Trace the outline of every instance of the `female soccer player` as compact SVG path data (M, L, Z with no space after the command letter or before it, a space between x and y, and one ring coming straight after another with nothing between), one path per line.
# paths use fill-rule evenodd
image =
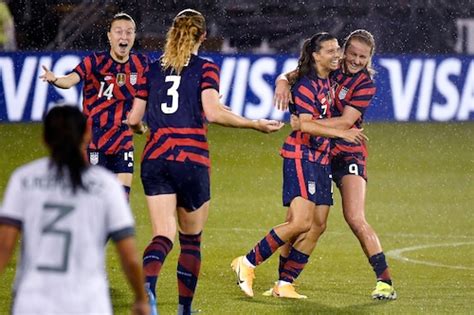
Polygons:
M44 140L50 153L49 157L34 161L16 170L10 179L0 211L0 275L5 268L15 248L19 234L23 233L21 257L17 270L12 314L112 314L112 310L105 271L105 242L109 237L115 242L124 272L135 294L135 300L132 310L133 314L147 314L149 310L146 293L143 287L143 277L135 244L133 218L119 183L112 174L101 168L88 165L83 154L83 149L90 137L86 127L86 119L76 106L54 107L46 116L44 123Z
M107 34L110 44L110 51L94 53L84 58L80 64L76 66L70 74L62 77L57 77L43 65L45 73L39 77L59 88L67 89L83 81L83 113L88 117L88 126L92 132L92 138L87 149L89 162L94 165L102 165L116 174L123 185L128 197L131 188L134 162L132 133L127 125L122 123L126 118L131 108L138 85L142 83L143 75L148 63L147 57L138 53L131 52L135 39L136 26L134 20L128 14L118 13L113 17Z
M181 251L179 256L177 273L179 294L178 314L190 314L192 302L199 275L201 260L200 250L201 234L208 216L210 196L209 169L210 165L209 158L206 121L230 127L251 128L267 133L279 130L284 125L278 121L260 120L252 121L239 116L224 108L219 102L219 70L216 64L197 56L198 50L206 35L205 18L196 10L186 9L176 16L171 27L168 31L163 56L156 62L152 63L146 77L146 87L138 92L128 122L132 129L140 131L143 127L141 121L145 113L150 132L142 157L141 176L152 223L153 238L143 254L143 266L146 277L146 283L152 307L156 307L155 287L163 262L171 249L177 231L176 218L178 222Z
M371 295L373 299L390 300L396 299L397 295L393 286L388 266L378 237L374 230L365 219L365 202L367 173L366 169L367 151L365 142L358 144L352 144L340 139L333 139L331 146L331 162L333 179L339 189L341 195L344 218L357 238L375 273L377 281L376 286ZM376 92L376 88L372 79L374 72L372 68L372 59L375 49L375 42L371 33L365 30L356 30L347 37L343 46L343 60L340 68L331 74L331 80L336 90L336 105L332 109L333 118L311 122L314 127L326 126L341 129L345 129L353 127L361 128L364 114ZM277 106L284 109L288 102L290 95L290 87L287 79L280 76L275 92L275 101ZM285 262L287 254L282 250L281 265ZM298 129L298 120L291 119L296 123L296 129Z
M234 259L231 266L237 275L238 283L245 295L254 296L252 287L254 276L254 269L273 254L281 246L288 242L293 243L288 259L288 276L296 277L307 262L310 254L315 245L311 242L299 242L308 234L321 234L324 230L330 206L332 204L331 171L329 163L330 137L340 137L349 142L358 143L365 138L359 129L341 130L325 127L316 128L308 122L328 117L334 101L328 74L337 69L340 57L340 49L336 38L327 33L318 33L305 41L299 58L295 81L292 87L294 107L290 109L301 121L301 130L292 132L287 138L281 150L281 154L284 159L283 166L283 203L288 209L286 222L276 226L244 256ZM294 290L293 284L285 279L274 287L273 294L281 297L296 298L306 298Z

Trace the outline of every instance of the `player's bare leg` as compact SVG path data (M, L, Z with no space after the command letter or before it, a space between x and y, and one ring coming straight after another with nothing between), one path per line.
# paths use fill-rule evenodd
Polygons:
M131 173L117 173L117 177L118 179L122 184L125 190L127 199L129 201L131 187L133 178L133 174Z
M377 280L377 286L371 296L375 299L396 299L396 294L393 288L391 278L384 254L378 237L373 229L366 220L365 215L366 182L362 177L354 175L347 175L342 178L341 183L340 191L342 199L344 217L354 234L358 239L362 248L374 270Z

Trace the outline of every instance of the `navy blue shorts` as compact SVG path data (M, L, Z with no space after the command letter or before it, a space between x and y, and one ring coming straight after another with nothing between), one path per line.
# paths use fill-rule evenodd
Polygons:
M133 151L126 151L114 154L105 154L104 152L87 149L87 154L90 165L99 165L104 167L114 173L133 173L134 169L134 158Z
M333 179L337 186L340 187L342 178L346 175L353 175L360 176L367 181L366 164L365 160L354 156L346 155L337 155L331 159L331 164Z
M165 194L177 194L177 205L186 209L189 211L193 211L199 208L206 202L210 200L210 181L209 170L207 167L195 164L164 160L165 159L155 159L151 160L144 160L141 164L141 178L145 193L145 195L150 196Z
M322 165L302 159L290 159L284 158L283 167L283 205L288 207L293 199L299 196L311 201L318 205L333 205L333 199L331 175L331 167Z

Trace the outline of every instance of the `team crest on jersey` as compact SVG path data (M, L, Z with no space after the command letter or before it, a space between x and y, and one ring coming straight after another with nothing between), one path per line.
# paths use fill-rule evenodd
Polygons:
M116 82L118 86L123 86L126 82L126 74L124 73L118 73L116 76Z
M138 74L136 73L130 73L130 83L131 85L135 85L137 82L137 78Z
M308 190L311 195L315 195L314 194L316 191L315 182L313 181L308 181Z
M339 92L338 96L340 100L346 99L345 98L348 92L348 89L346 87L342 87L342 88Z
M97 152L90 152L90 158L89 156L90 162L90 164L93 165L97 165L99 161L99 153Z

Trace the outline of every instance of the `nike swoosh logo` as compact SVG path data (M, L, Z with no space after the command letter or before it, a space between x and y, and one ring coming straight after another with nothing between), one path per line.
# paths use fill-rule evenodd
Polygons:
M240 284L244 282L245 281L241 280L240 273L240 266L237 266L237 272L238 280L238 284Z

